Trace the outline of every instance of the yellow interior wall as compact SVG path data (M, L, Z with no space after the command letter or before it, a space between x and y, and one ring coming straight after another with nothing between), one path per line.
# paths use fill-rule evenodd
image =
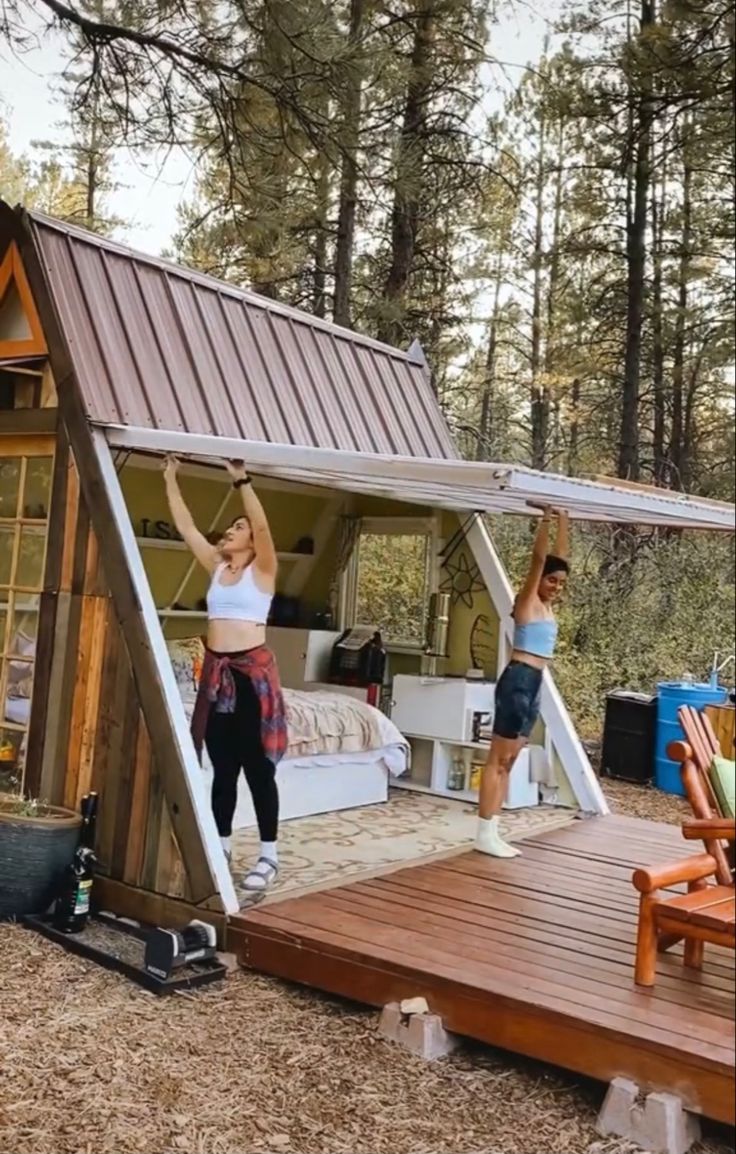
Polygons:
M459 601L450 608L449 659L438 664L438 672L462 677L471 666L470 642L473 628L481 615L489 624L484 672L490 678L496 677L500 621L488 591L473 592L471 608ZM259 490L279 551L290 552L301 537L311 536L328 498L299 492L264 489ZM121 483L136 534L142 535L141 520L171 522L161 474L149 469L126 467L121 474ZM157 607L168 606L192 559L188 552L148 546L141 551ZM316 559L299 598L308 613L326 608L333 575L339 528L337 524L322 554ZM224 483L213 476L213 480L181 475L181 491L199 527L207 532L225 492ZM426 517L433 514L430 508L372 497L354 497L350 502L350 511L358 517ZM202 633L205 617L165 619L165 636L175 638ZM197 566L178 600L191 609L206 593L207 575ZM390 656L391 675L420 673L422 663L421 654L395 653ZM554 757L562 804L575 806L574 796L558 757ZM218 527L225 528L241 509L237 492L231 492L226 506L218 520ZM460 524L455 514L442 514L440 536L449 544ZM463 541L451 556L456 561L463 552L472 566L472 553ZM295 561L283 560L280 567L282 588ZM545 727L540 721L531 738L540 745L544 741ZM444 570L440 574L440 583L447 577Z
M462 676L471 668L471 638L475 625L481 617L485 619L487 650L483 664L484 672L488 678L495 679L497 670L499 637L499 619L488 591L484 589L471 593L472 605L470 606L459 600L452 605L450 612L449 645L449 657L444 669L449 675ZM456 515L448 513L442 515L441 535L447 546L451 545L462 524ZM455 566L463 556L468 566L471 570L475 563L467 541L459 541L445 559ZM444 566L440 573L440 586L449 576Z
M324 508L325 499L320 496L261 488L260 494L279 552L291 552L301 537L311 536L316 522ZM136 536L143 536L142 520L146 519L151 523L148 532L151 537L156 521L171 523L162 477L154 470L131 466L122 470L121 483ZM168 607L192 560L188 551L146 545L141 551L156 605L160 608ZM203 532L208 532L226 492L226 484L215 476L211 479L181 474L180 481L182 494L197 524ZM300 598L307 614L323 609L327 601L333 561L329 549L316 562ZM207 576L201 566L195 566L177 602L192 610L206 594ZM205 619L192 618L164 618L165 635L173 638L202 633ZM231 490L225 507L217 520L217 527L224 529L235 517L242 507L237 492ZM297 560L281 559L279 584L282 592Z

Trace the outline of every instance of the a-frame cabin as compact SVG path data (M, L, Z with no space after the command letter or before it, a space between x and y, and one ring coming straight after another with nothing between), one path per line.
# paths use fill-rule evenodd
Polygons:
M284 548L308 533L315 554L284 553L283 590L323 604L340 589L341 626L351 625L344 524L423 524L431 541L432 585L437 590L444 543L458 540L478 588L473 612L453 611L445 674L464 678L474 624L482 620L489 639L480 669L491 682L508 658L512 593L482 514L502 512L529 514L528 502L559 504L579 518L734 532L734 507L638 487L549 476L511 466L460 461L432 390L420 348L402 352L199 274L134 252L56 221L0 204L0 698L2 702L0 787L73 808L90 788L100 793L96 901L115 913L167 926L208 918L241 956L266 971L377 1004L425 988L451 1029L603 1079L625 1072L645 1086L682 1091L690 1107L733 1122L733 1032L727 1009L729 976L720 960L707 973L707 997L674 972L652 1000L631 990L629 953L634 913L630 866L676 846L676 836L656 826L607 817L607 804L551 676L545 675L538 746L546 758L547 799L595 820L530 842L526 862L509 878L501 865L467 854L425 876L420 866L386 881L268 907L244 919L214 824L167 640L204 631L199 577L164 523L163 487L152 472L167 451L189 459L190 501L212 530L225 518L232 492L213 476L212 461L247 458ZM420 674L421 650L397 652L394 669Z

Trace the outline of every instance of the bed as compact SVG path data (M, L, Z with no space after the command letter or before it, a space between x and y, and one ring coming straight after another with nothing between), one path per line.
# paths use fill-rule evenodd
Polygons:
M322 689L311 691L284 688L289 740L287 752L277 771L283 820L381 803L387 800L390 779L404 774L408 768L409 746L394 724L380 711L350 696ZM191 719L203 653L200 639L168 642L168 649L187 716ZM255 817L247 785L241 776L234 825L235 830L255 825ZM202 769L210 786L212 769L205 750Z

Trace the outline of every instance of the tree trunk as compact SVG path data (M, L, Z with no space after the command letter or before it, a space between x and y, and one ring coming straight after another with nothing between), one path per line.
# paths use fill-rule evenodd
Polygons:
M500 316L500 297L504 270L502 253L498 256L496 271L493 305L489 330L482 396L478 438L476 450L476 459L480 461L492 459L494 447L495 389L499 324Z
M670 455L675 471L674 482L681 490L686 486L691 448L686 436L685 407L685 373L687 330L687 314L689 298L689 279L692 256L692 186L693 172L688 146L689 126L686 123L683 140L682 221L682 230L678 268L678 294L673 345L672 394L672 422Z
M666 206L666 171L662 172L659 199L656 186L653 190L651 210L653 265L652 307L653 347L653 402L654 406L652 451L653 459L653 475L656 483L662 483L666 480L667 464L665 443L666 425L665 358L663 314L663 228Z
M312 310L315 316L324 318L327 310L328 229L330 200L330 169L328 157L324 153L318 157L318 178L316 192L316 214L314 248L313 291Z
M561 431L560 396L559 386L554 386L554 375L557 368L557 327L558 301L561 267L560 237L561 233L565 168L562 159L565 140L565 124L560 118L555 145L555 152L558 159L554 189L553 222L547 292L546 327L544 365L543 406L546 413L547 437L545 444L545 465L549 464L550 456L556 457L559 451ZM553 428L550 430L550 415L554 412ZM551 444L549 438L551 431Z
M633 171L630 175L626 229L627 300L623 389L619 445L618 476L637 481L640 473L639 427L642 335L645 306L646 239L651 171L650 155L653 114L650 83L644 70L641 81L637 82L635 77L629 77L630 88L640 83L639 92L633 93L633 113L630 128L630 145L634 156ZM655 23L654 0L642 0L640 16L640 40Z
M435 0L417 0L414 10L414 38L396 169L394 201L391 220L391 262L384 289L384 317L380 326L379 337L386 342L397 346L405 341L404 320L407 290L413 268L419 219L422 172L426 140L428 103L431 90L433 47L436 35Z
M573 379L571 391L571 408L567 472L571 477L577 474L579 460L579 433L580 429L579 418L579 412L581 392L581 378L577 376Z
M542 314L543 281L544 199L546 172L545 158L547 129L543 104L540 104L540 112L536 180L534 241L533 260L533 293L530 371L531 377L531 420L532 466L537 469L545 468L549 423L548 400L542 379L542 343L543 337Z
M351 310L354 236L358 198L358 164L357 160L360 136L362 102L361 98L362 76L362 62L354 58L351 63L345 94L344 115L345 121L335 255L334 264L334 291L333 318L336 324L350 327L352 318ZM362 37L365 15L365 0L351 0L348 40L349 51L356 53Z

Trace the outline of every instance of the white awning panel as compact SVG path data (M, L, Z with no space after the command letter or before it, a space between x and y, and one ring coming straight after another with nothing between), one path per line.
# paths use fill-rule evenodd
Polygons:
M575 520L734 532L736 528L736 507L730 504L622 482L578 479L539 472L516 465L384 456L248 441L179 432L115 426L105 426L105 435L111 447L133 451L174 454L204 461L242 458L255 473L333 489L375 495L430 507L466 512L530 514L530 504L548 504L568 511Z

